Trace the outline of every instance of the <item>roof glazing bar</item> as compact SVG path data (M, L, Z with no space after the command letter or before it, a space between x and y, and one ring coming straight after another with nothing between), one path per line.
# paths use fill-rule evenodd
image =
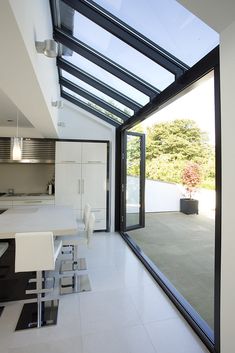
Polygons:
M103 114L103 113L98 111L81 101L69 94L62 91L61 89L61 97L67 100L81 108L94 115L107 123L112 125L117 128L118 126L122 125L117 122Z
M151 98L155 97L160 91L156 88L141 79L114 62L88 46L72 36L69 35L60 29L56 27L54 30L54 39L80 55L91 61L117 77L135 88L145 94Z
M115 115L126 122L130 116L124 113L113 105L106 102L102 99L89 92L83 88L80 87L73 83L67 79L60 77L59 82L61 85L65 87L79 95L99 106L104 109Z
M117 101L121 103L135 112L136 112L143 106L129 98L118 91L107 85L81 69L61 58L57 58L57 64L60 69L62 69L67 72L88 84L102 92Z
M182 75L190 67L159 46L113 15L91 0L62 0L64 2L75 10L123 41L137 50L153 61L157 63L175 75L176 78Z

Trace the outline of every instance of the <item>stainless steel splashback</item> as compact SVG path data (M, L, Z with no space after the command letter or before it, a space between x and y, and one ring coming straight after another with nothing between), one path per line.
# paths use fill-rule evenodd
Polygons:
M0 163L55 163L55 140L45 139L23 138L22 159L16 161L11 158L11 138L0 138Z

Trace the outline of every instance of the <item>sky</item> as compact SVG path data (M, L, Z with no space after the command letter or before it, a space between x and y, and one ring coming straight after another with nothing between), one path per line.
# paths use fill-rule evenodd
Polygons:
M215 121L214 100L214 78L213 73L209 73L202 79L198 82L197 86L188 93L179 98L158 112L155 113L147 119L142 123L144 127L150 126L159 122L164 122L171 121L177 119L191 119L195 121L202 131L207 132L209 139L210 144L215 145L215 126L214 119Z
M101 6L144 35L162 48L170 53L190 66L196 63L219 43L219 35L212 29L174 0L148 0L146 5L146 0L95 0L96 3ZM76 12L74 19L74 36L113 61L158 89L163 90L174 80L174 76L169 72L113 35L97 25L85 17ZM66 57L66 59L121 92L143 105L149 102L149 98L145 95L79 55L74 52L72 57Z

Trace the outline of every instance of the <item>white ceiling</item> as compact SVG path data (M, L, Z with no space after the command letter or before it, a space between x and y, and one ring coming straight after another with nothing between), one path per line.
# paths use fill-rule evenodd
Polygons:
M17 116L17 108L13 102L8 98L4 92L0 89L0 127L14 127L16 126ZM19 127L34 127L18 109L18 117L19 117L18 121ZM7 121L10 120L12 121Z

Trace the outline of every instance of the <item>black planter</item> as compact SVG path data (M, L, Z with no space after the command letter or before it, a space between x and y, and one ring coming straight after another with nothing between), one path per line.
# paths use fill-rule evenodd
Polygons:
M188 215L193 214L198 214L198 200L187 198L182 198L184 199L180 199L180 212L184 213Z

